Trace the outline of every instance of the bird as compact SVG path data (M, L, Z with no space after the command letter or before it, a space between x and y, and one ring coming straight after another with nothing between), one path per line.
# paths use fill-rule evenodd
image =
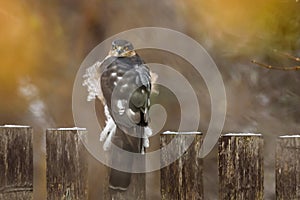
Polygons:
M111 48L108 54L103 61L97 62L86 70L85 79L83 85L88 87L88 100L99 98L103 104L106 118L106 125L100 135L100 141L104 141L103 147L105 151L110 148L112 143L125 151L144 154L145 148L149 147L149 138L152 134L152 130L149 126L150 116L149 118L150 101L150 97L153 83L156 78L155 74L151 72L149 68L135 50L131 42L121 39L117 39L112 42ZM109 188L116 190L126 191L130 184L131 177L131 173L121 171L111 168L109 179ZM122 164L132 168L132 159L123 160L121 154L117 152L113 152L111 158L112 165L117 163L121 160Z

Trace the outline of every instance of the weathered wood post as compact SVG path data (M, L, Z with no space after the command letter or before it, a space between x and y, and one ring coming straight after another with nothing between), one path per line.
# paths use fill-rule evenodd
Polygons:
M4 126L0 126L0 200L9 200L13 199L20 200L24 200L33 199L33 162L32 139L32 128L28 126L6 125Z
M69 200L88 200L88 195L87 191L88 189L88 173L87 156L87 152L84 145L82 141L86 138L86 130L78 128L64 128L60 129L46 129L46 147L47 185L47 199L50 200L62 199Z
M202 134L198 132L164 132L161 136L161 148L167 146L173 139L172 148L174 155L173 156L178 153L179 159L160 170L161 176L161 196L163 200L171 200L175 199L186 200L193 200L204 199L203 190L203 182L202 175L203 171L202 160L200 157L200 150L202 142ZM191 136L195 138L190 145L186 152L182 153L182 149L186 147L187 143L186 136L190 137ZM163 166L170 161L170 155L166 155L162 153L161 160L162 167ZM173 141L176 136L177 140ZM182 156L179 155L183 153Z
M276 152L276 199L282 200L291 199L300 199L300 135L287 135L285 136L281 136L277 139Z
M262 200L264 195L263 194L264 190L263 181L263 139L261 134L241 133L230 133L222 136L219 141L219 156L218 160L219 164L219 199L232 200L250 200L248 199Z

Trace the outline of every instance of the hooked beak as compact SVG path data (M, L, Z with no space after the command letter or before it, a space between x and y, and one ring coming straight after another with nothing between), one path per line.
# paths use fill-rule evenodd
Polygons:
M122 52L122 48L120 47L117 48L117 53L120 55Z

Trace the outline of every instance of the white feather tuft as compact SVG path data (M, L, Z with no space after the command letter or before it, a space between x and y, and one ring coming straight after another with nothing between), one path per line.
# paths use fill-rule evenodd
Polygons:
M112 138L115 134L116 130L116 125L109 112L107 105L105 105L104 108L104 112L107 119L106 122L106 124L103 130L100 135L100 141L104 141L105 139L104 145L103 143L103 148L105 151L109 149L111 145Z
M144 130L143 145L146 149L147 148L149 147L149 138L152 134L152 129L149 127L145 127Z
M149 127L145 127L145 128L144 132L146 137L148 137L152 136L152 129Z
M106 126L105 127L101 133L100 136L100 140L101 142L105 140L110 133L111 135L112 130L116 128L116 126L113 120L112 119L108 119L106 122Z
M116 126L114 126L112 130L111 129L110 133L106 139L103 145L103 148L106 152L111 146L112 142L112 138L115 134L116 130Z
M145 154L145 150L146 149L142 148L141 153L143 156Z
M109 111L108 107L105 103L104 108L104 112L107 119L107 120L112 119L112 118Z
M149 146L149 139L148 138L144 138L143 141L143 147L148 148Z

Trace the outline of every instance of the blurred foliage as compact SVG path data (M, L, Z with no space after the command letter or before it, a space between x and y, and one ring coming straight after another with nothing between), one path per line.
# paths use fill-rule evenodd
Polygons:
M112 34L131 28L142 26L161 26L173 28L187 33L200 41L212 55L226 78L233 80L242 80L254 85L268 85L268 90L272 91L271 86L279 84L287 84L287 76L295 76L288 73L275 75L267 79L263 70L252 67L249 61L254 58L272 64L288 65L293 64L285 58L276 55L272 50L277 49L297 56L299 53L300 17L298 13L300 6L296 1L282 0L252 1L248 0L241 3L237 0L221 1L216 0L208 1L198 1L194 0L173 2L165 1L159 6L146 1L133 1L126 7L126 2L93 0L89 2L77 1L51 1L41 2L34 0L21 1L14 0L1 3L0 16L1 29L0 36L0 57L1 81L2 105L0 109L0 119L5 123L11 123L22 122L22 116L27 114L27 107L29 103L19 94L18 89L21 79L26 79L38 86L40 98L52 109L48 112L57 124L66 125L72 125L71 107L66 107L71 101L72 84L78 67L86 54L101 41ZM248 69L241 69L240 65L249 65ZM294 94L299 95L298 91L290 90Z
M241 89L234 89L235 85L244 84L245 88L242 90L249 90L248 99L253 98L253 110L264 112L270 112L271 115L284 115L285 120L299 120L300 109L298 108L300 91L298 88L300 77L296 72L284 72L268 70L263 70L249 62L253 59L259 60L268 64L279 66L294 66L300 64L290 60L286 57L280 56L272 51L275 49L296 56L300 56L300 13L299 15L300 6L299 2L287 0L277 0L255 1L248 0L241 2L236 0L222 1L215 0L209 1L200 1L193 0L180 3L185 6L180 7L189 23L187 32L200 41L213 56L223 74L225 81L228 90L236 90L240 91ZM268 111L259 109L261 104L259 95L264 95L267 99ZM229 102L229 106L243 105Z
M241 56L268 56L272 49L280 49L280 50L294 53L298 50L300 43L299 35L300 33L300 17L299 13L300 5L297 1L283 0L278 0L254 1L248 0L241 2L237 0L221 1L217 0L207 1L202 1L192 0L187 2L183 8L185 15L191 24L188 28L194 36L203 40L208 48L213 48L214 51L218 51L227 57L234 58Z

